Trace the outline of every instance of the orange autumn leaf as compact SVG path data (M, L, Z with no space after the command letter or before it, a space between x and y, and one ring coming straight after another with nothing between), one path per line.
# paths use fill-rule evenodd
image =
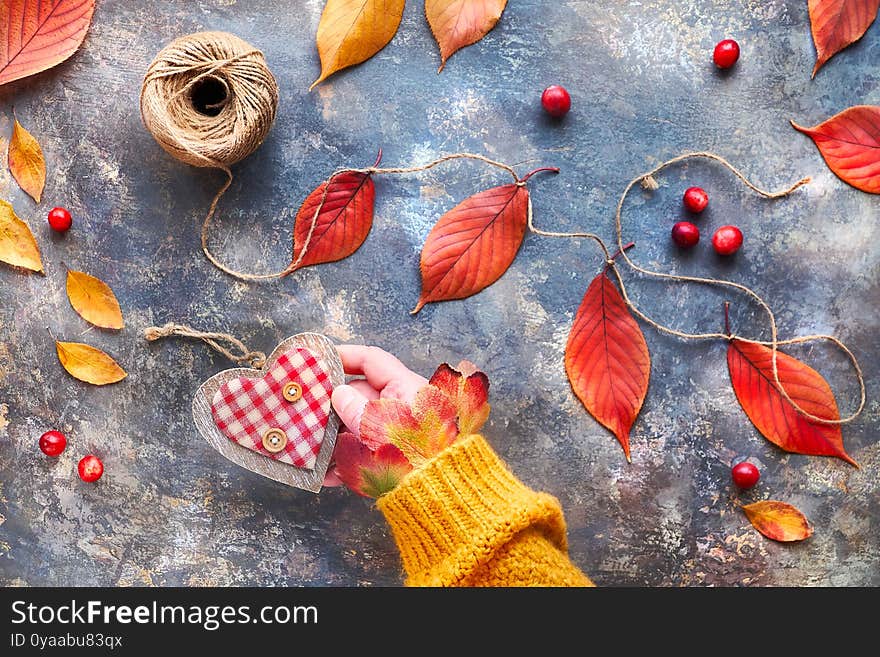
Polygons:
M101 350L86 344L56 341L56 350L59 361L66 371L73 377L85 382L96 385L106 385L120 381L126 377L127 373L109 356Z
M880 106L854 106L811 128L801 126L791 121L792 126L812 139L829 167L841 180L865 192L876 194L880 194Z
M32 0L3 0L0 6L0 85L46 70L66 60L77 50L85 38L94 10L95 0L45 0L41 2Z
M630 460L630 431L646 397L650 375L650 357L644 336L629 311L619 291L606 274L602 273L592 281L577 312L565 350L565 367L570 382L575 393L593 417L616 436L624 451L626 458Z
M825 424L811 420L800 413L784 398L775 382L772 369L772 350L765 346L735 339L730 341L728 349L728 366L732 384L737 398L750 420L764 437L784 450L800 454L834 456L858 467L857 463L844 450L840 425ZM777 370L780 382L787 393L800 407L812 415L823 419L836 420L840 417L835 397L829 385L819 373L793 357L777 351Z
M340 433L334 452L337 475L348 488L365 497L378 498L394 489L402 478L413 468L399 448L392 444L384 444L372 450L349 432Z
M378 449L381 445L392 444L401 450L411 465L417 468L456 440L458 433L455 407L449 398L435 386L428 385L419 390L411 406L402 401L393 399L379 399L368 402L362 417L360 427L360 439L370 449Z
M402 18L405 0L328 0L319 23L316 40L322 68L321 74L311 87L312 88L339 70L364 62L381 50L389 43L396 33Z
M444 214L430 232L421 252L422 291L418 302L412 313L416 313L427 303L468 297L480 291L500 278L514 260L525 235L528 220L529 192L523 185L508 184L475 194Z
M467 361L462 361L458 366L457 370L444 363L435 372L432 376L429 383L447 395L457 409L458 426L461 434L465 435L477 432L487 421L490 411L488 400L489 383L488 378L484 373L477 370L476 366Z
M14 123L13 134L8 147L8 163L10 171L20 187L39 204L46 180L46 169L45 160L40 146L36 139L15 118Z
M812 75L814 78L820 68L834 55L860 39L874 21L880 8L880 0L809 0L808 5L812 34L818 57Z
M294 260L302 255L296 269L312 265L336 261L352 255L364 242L372 227L375 192L374 184L370 175L361 172L347 171L334 176L331 181L322 183L306 198L295 218L293 256ZM320 208L317 218L314 213Z
M425 13L433 34L440 47L441 55L441 64L439 70L442 71L448 59L460 49L480 41L498 22L507 4L507 0L425 0Z
M813 535L813 530L803 513L793 506L787 503L773 500L766 500L743 506L742 508L752 525L762 534L768 538L782 542L790 542L803 540Z
M93 325L103 328L121 329L125 326L119 304L111 288L105 283L99 279L83 272L68 270L66 288L69 301L78 314Z
M15 215L12 205L0 199L0 261L16 267L20 267L35 272L43 272L43 267L39 248L31 231L27 225Z

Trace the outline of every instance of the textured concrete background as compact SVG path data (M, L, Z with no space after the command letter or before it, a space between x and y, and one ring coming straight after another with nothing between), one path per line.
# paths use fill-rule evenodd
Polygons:
M853 104L880 104L880 26L809 80L814 57L804 0L550 2L512 0L499 25L482 43L456 54L440 76L437 50L417 1L409 1L398 37L379 56L307 93L319 69L313 41L322 0L182 0L141 2L102 0L81 53L51 72L0 88L0 151L11 132L12 108L42 143L50 167L44 202L36 208L2 169L0 192L33 227L46 260L46 278L0 269L0 584L106 584L396 585L402 581L397 556L385 524L370 502L340 489L314 496L250 474L223 460L195 433L188 406L199 383L230 364L201 345L180 340L148 345L140 337L143 327L172 320L229 331L266 352L287 335L311 329L337 340L379 344L427 375L441 362L468 358L483 366L492 382L491 442L526 482L559 495L568 516L572 558L602 585L880 585L880 531L877 343L880 300L878 199L842 184L827 170L811 142L788 126L790 117L809 126ZM653 196L635 193L626 218L635 259L665 271L727 276L756 288L776 309L785 336L828 331L844 339L863 361L870 395L866 414L844 430L844 444L863 469L833 459L784 454L759 436L737 404L728 380L723 343L684 343L644 328L653 359L650 393L633 433L633 465L627 465L615 440L585 413L566 382L561 358L572 317L601 260L592 243L528 236L513 267L497 284L472 299L430 306L414 319L407 314L417 300L419 247L438 216L468 195L505 179L479 164L456 163L419 175L378 178L375 226L364 247L347 261L306 270L268 285L237 283L210 266L199 251L198 225L223 175L180 165L161 151L141 125L137 101L141 76L155 53L173 36L204 29L230 30L264 50L282 91L279 119L262 149L236 168L236 181L221 205L217 252L243 269L279 269L289 260L291 219L308 191L339 165L369 165L381 145L388 165L420 163L440 153L470 149L526 168L558 164L564 173L531 183L537 224L555 230L592 229L611 240L615 199L628 179L661 160L695 148L720 152L769 188L812 174L815 183L786 201L760 201L717 166L697 164L670 170ZM797 546L770 543L749 527L730 492L729 465L748 456L762 467L762 483L741 499L777 498L797 504L815 525L815 537ZM746 247L736 258L720 261L704 243L685 258L674 252L667 237L684 187L700 183L713 197L702 230L735 221L746 231ZM631 291L650 314L683 329L718 330L724 296L702 288L662 284L627 275ZM89 329L66 303L63 263L101 277L115 288L128 325L119 335ZM62 339L85 340L113 354L131 374L124 383L98 389L68 378L56 360L46 326ZM829 379L846 413L857 390L844 358L823 345L793 349ZM574 111L558 125L540 114L538 95L550 83L563 83L573 92ZM727 35L739 39L744 54L732 74L718 74L709 63L713 44ZM56 427L68 432L72 444L58 461L43 458L35 444L42 431ZM76 459L91 450L103 457L108 472L97 486L76 478ZM756 309L741 298L733 298L737 332L767 335ZM57 203L71 208L76 226L65 238L49 234L44 213Z

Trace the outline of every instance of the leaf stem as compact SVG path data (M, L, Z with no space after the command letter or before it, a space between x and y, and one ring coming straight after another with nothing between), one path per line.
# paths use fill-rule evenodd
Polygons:
M606 274L611 265L611 262L615 260L622 253L627 250L635 246L635 242L630 242L619 249L606 261L603 273Z
M528 173L517 181L520 183L525 183L534 175L541 172L551 172L555 174L561 173L559 167L540 167Z
M383 155L383 151L381 147L380 147L378 151L377 158L372 168L377 168L381 162Z

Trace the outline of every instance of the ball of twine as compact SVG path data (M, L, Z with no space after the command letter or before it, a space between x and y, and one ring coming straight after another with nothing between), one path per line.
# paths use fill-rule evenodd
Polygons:
M278 100L278 87L262 53L240 38L226 32L202 32L179 37L159 52L146 73L141 90L140 105L144 124L160 145L175 158L193 166L221 168L228 171L228 167L253 153L265 139L275 119Z

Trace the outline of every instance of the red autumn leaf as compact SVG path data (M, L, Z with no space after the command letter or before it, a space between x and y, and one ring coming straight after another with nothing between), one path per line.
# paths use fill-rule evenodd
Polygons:
M430 384L436 387L450 399L456 408L459 432L463 435L475 433L484 425L488 418L490 410L488 399L489 383L488 378L484 373L477 370L475 365L467 361L462 361L459 365L457 370L444 363L435 372L430 380Z
M294 238L293 257L295 262L305 247L305 254L294 270L307 266L340 260L353 254L364 242L372 226L375 193L374 184L369 174L350 171L335 175L329 185L325 181L307 197L297 214L294 226ZM321 207L316 220L314 215Z
M845 110L815 127L807 128L791 122L793 127L812 138L830 169L845 182L863 191L876 194L880 193L880 106L856 106Z
M428 22L441 50L441 71L450 57L460 49L478 42L490 31L494 28L506 6L508 0L425 0L425 11Z
M774 380L772 369L772 350L762 345L733 339L728 346L728 366L734 390L741 405L749 418L762 435L785 451L802 454L836 456L858 467L856 462L844 451L840 425L823 424L809 419L799 412L784 398ZM831 420L839 419L839 411L831 388L820 374L797 359L777 351L777 367L779 379L787 393L802 409L819 418Z
M400 400L388 399L373 400L368 403L362 416L360 428L360 440L370 448L377 448L382 445L391 444L399 448L413 466L419 466L454 442L458 435L455 407L450 399L436 387L428 385L419 390L411 406Z
M813 530L803 513L793 506L787 503L773 500L766 500L743 506L743 510L751 523L759 532L768 538L782 542L790 542L803 540L812 535Z
M813 78L821 67L836 54L861 38L877 16L880 0L809 0L808 4L813 38L817 53L817 60L812 74Z
M46 70L66 60L77 50L84 39L94 11L94 0L46 0L39 2L32 0L4 0L0 5L0 39L3 45L0 49L0 85Z
M353 434L346 432L339 435L334 454L336 465L336 472L342 481L348 488L365 497L377 498L393 490L399 482L412 468L400 449L390 444L381 445L374 451L359 441Z
M422 293L413 314L417 313L425 304L438 301L466 298L482 290L496 281L510 266L523 240L527 225L529 194L524 186L509 184L484 191L470 197L442 216L429 234L421 253Z
M566 371L574 391L591 415L617 437L629 462L630 458L629 433L646 397L650 374L650 358L646 342L640 328L631 315L617 288L603 272L592 281L577 312L566 348L565 357Z

